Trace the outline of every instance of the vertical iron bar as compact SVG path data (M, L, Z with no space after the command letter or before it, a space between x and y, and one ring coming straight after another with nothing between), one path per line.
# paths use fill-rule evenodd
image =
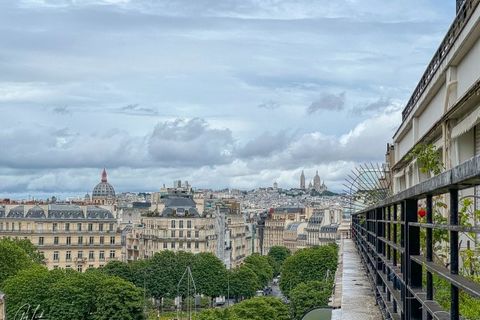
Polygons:
M459 263L458 240L458 231L450 230L450 274L458 274ZM450 226L458 225L458 189L450 189ZM450 312L451 316L451 320L459 320L459 289L453 284L451 284L451 308Z
M433 257L433 247L432 238L433 228L426 228L426 257L427 261L431 262ZM427 195L426 200L426 222L430 224L433 223L433 204L432 195ZM431 272L427 270L426 287L426 295L427 300L433 300L433 277ZM432 315L429 313L427 313L427 320L432 320Z

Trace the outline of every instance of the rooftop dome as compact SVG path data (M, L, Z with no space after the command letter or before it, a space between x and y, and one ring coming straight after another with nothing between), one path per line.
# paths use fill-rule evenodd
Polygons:
M110 198L115 197L115 191L112 185L107 182L107 174L105 168L102 173L102 175L101 182L94 187L92 194L92 199L99 198Z

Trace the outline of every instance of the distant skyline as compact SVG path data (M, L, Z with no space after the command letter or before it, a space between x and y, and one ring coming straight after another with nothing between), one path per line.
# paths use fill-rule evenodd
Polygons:
M400 122L400 113L454 17L456 1L306 0L227 0L223 1L205 0L130 1L126 0L13 0L0 2L0 112L0 198L6 197L85 194L99 181L101 171L105 166L117 191L155 191L176 179L187 180L195 187L218 189L227 187L245 189L272 185L275 180L283 188L298 187L301 170L305 170L307 185L317 169L330 190L341 191L345 176L359 162L383 162L387 144Z

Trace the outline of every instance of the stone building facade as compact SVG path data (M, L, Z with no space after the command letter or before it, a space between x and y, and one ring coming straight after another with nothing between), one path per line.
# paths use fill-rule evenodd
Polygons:
M50 269L61 268L73 269L79 271L84 271L88 268L101 267L109 261L122 259L122 254L121 234L112 211L98 206L82 206L66 204L50 204L48 205L8 205L0 208L0 237L9 237L30 240L45 257L46 266Z

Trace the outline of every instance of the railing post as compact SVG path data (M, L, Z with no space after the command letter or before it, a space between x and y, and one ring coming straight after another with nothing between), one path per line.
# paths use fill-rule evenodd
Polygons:
M407 310L406 315L408 315L408 319L421 319L422 313L421 305L417 300L411 299L414 297L408 288L422 288L422 266L411 260L411 255L420 255L420 231L419 227L410 225L411 222L418 222L418 217L417 213L418 207L418 203L417 199L409 199L405 201L405 225L406 235L405 253L406 269L405 267L406 275L406 286Z
M433 251L432 232L433 232L432 228L426 228L426 260L430 262L433 260ZM427 195L426 200L426 222L430 224L433 223L433 204L432 195ZM433 280L432 273L427 270L426 281L426 296L427 300L433 300ZM427 320L432 320L432 315L429 313L427 313Z
M405 257L406 253L405 246L405 235L406 231L405 227L406 213L405 215L406 209L406 200L401 202L400 219L402 223L400 226L400 244L404 251L400 253L401 259L401 271L403 275L403 280L404 284L407 284L406 258ZM407 296L407 290L406 285L401 285L401 297L403 308L403 312L401 318L405 320L410 320L408 309Z
M458 239L458 231L450 230L450 274L458 274L459 264ZM450 192L450 225L454 226L459 224L458 215L458 189L451 189ZM459 289L455 285L451 284L451 309L450 307L451 320L459 320Z

